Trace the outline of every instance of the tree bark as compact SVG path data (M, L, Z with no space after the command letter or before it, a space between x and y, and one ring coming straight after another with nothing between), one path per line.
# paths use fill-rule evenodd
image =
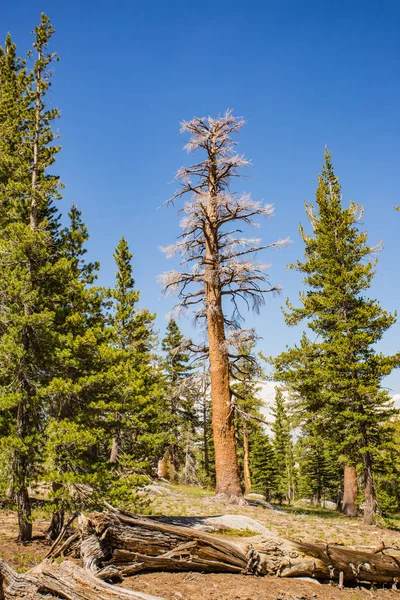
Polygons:
M112 447L110 453L110 459L109 459L111 464L115 464L118 463L119 454L120 442L120 432L121 431L117 430L112 441Z
M364 492L365 496L364 521L365 524L370 525L372 524L373 518L377 511L377 504L376 500L372 466L372 461L370 453L366 451L364 458L365 468L364 472L365 484L365 490Z
M232 538L207 533L191 528L156 522L150 519L134 517L119 512L114 514L96 514L84 523L82 534L81 556L85 567L102 579L115 579L150 570L206 572L215 573L221 572L288 577L312 576L322 580L338 580L342 572L345 583L356 583L363 581L374 583L394 583L400 576L400 558L386 554L381 550L373 552L354 550L335 545L298 542L279 537L272 533L254 538Z
M45 561L25 574L17 574L0 558L0 600L44 600L48 598L67 600L162 600L162 598L114 586L104 582L72 562L66 561L60 564Z
M63 509L59 507L59 502L56 496L52 499L58 509L53 512L50 525L48 531L47 530L48 535L51 540L56 540L62 530L64 525L64 521L65 513ZM52 485L52 490L55 495L62 487L62 484L53 482Z
M13 474L13 496L17 505L18 519L18 541L30 541L32 537L31 509L27 483L27 461L26 450L17 447L14 451L12 470ZM16 433L19 439L23 440L26 435L28 416L27 412L26 399L22 398L19 403L17 414Z
M358 488L356 468L353 466L345 464L344 469L344 488L342 506L342 513L347 516L352 518L358 516L357 500L358 492Z
M170 454L169 450L167 450L164 455L162 459L158 461L158 477L164 479L168 480L170 476Z
M169 447L170 459L170 463L173 468L170 471L170 475L169 475L173 482L177 482L178 480L179 464L179 453L178 446L175 444L171 444L170 449Z
M235 441L234 412L231 397L229 378L229 360L225 332L225 326L222 302L222 287L220 276L219 252L217 222L218 216L218 208L217 203L219 191L216 177L217 167L216 142L213 138L209 151L210 168L209 173L209 191L206 208L207 218L205 229L206 246L205 289L206 311L208 333L212 410L212 421L214 444L216 479L216 493L225 495L229 497L238 497L242 496Z
M23 542L32 540L32 533L31 510L30 501L27 487L23 485L19 486L15 493L15 500L17 505L18 517L18 540Z
M245 494L250 493L252 488L251 481L251 477L249 465L249 443L247 425L245 422L243 425L243 443L244 455L243 459L244 477Z

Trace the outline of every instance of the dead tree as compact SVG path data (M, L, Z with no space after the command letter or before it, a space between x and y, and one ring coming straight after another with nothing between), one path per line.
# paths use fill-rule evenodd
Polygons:
M60 564L44 561L26 574L17 574L0 558L0 600L39 600L43 599L82 600L162 600L162 598L113 586L101 580L72 562L66 561Z
M183 210L185 215L181 222L183 233L176 243L164 249L168 257L180 253L185 271L165 273L162 277L165 292L179 292L178 309L195 308L197 318L205 317L207 322L211 385L212 413L216 475L216 492L231 497L237 497L242 495L235 447L234 412L229 381L230 337L227 330L236 330L233 339L238 340L241 320L239 306L241 301L257 311L264 300L264 293L279 289L269 285L265 270L269 266L254 262L253 258L256 253L268 247L282 245L283 240L266 246L261 244L260 240L243 237L241 227L255 224L254 220L257 216L270 217L273 212L273 206L253 201L248 194L236 194L230 191L231 178L237 176L238 169L249 163L236 152L232 135L238 132L245 122L241 118L235 118L229 110L225 115L217 118L198 118L182 123L181 131L189 134L190 138L186 148L189 152L201 150L205 152L205 158L192 166L181 168L176 176L182 185L170 201L189 194L190 200L185 203ZM234 313L229 318L223 300L231 299Z
M155 520L117 512L113 514L95 514L84 523L81 556L85 568L103 580L116 580L145 571L184 571L216 573L232 573L264 576L295 577L310 576L321 580L342 581L352 584L362 582L391 584L395 586L400 577L400 556L389 552L384 545L372 552L356 550L337 545L291 541L271 533L251 538L235 538L207 533L194 528L164 523Z

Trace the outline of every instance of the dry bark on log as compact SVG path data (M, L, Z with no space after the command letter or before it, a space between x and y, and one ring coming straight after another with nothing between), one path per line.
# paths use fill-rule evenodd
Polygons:
M115 579L145 571L159 570L170 571L188 571L240 573L286 577L313 577L318 579L338 581L342 573L346 583L370 582L375 583L396 583L400 578L400 556L364 552L334 545L297 542L271 535L256 538L238 539L205 533L194 529L156 522L150 519L134 517L119 513L104 514L96 513L85 525L81 550L84 566L104 580Z
M58 564L52 563L46 560L26 574L17 574L0 558L0 600L48 600L52 598L66 600L162 600L162 598L113 586L100 580L91 573L68 561Z

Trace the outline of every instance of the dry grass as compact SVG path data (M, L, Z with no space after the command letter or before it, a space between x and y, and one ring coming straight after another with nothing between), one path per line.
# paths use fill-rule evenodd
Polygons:
M375 548L383 540L386 546L400 546L400 531L393 528L399 525L399 521L394 519L390 523L391 528L386 527L383 521L378 525L370 526L365 526L360 519L349 519L332 510L301 506L283 507L278 510L273 510L252 506L239 506L222 501L214 497L211 491L200 488L180 486L170 486L172 494L165 496L156 496L152 503L152 514L171 516L210 516L220 514L242 514L252 517L277 534L291 539L301 541L334 543L348 546L367 547Z

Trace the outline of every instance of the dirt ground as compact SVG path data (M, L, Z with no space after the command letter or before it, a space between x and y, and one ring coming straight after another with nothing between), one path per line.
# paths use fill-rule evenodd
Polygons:
M153 498L152 512L158 514L182 516L236 513L250 516L280 535L298 540L311 541L327 541L355 547L374 548L384 541L385 545L400 547L400 531L377 526L365 527L359 519L352 520L342 517L333 511L317 510L307 507L278 511L252 506L241 507L229 505L215 499L208 492L201 492L198 488L186 489L171 486L170 494ZM400 599L400 592L387 589L346 588L341 590L336 586L305 579L261 578L228 574L170 573L161 572L141 574L127 579L123 582L122 587L160 596L166 600L359 600L373 598L379 600ZM40 513L35 515L33 542L23 544L17 542L17 520L16 513L2 510L0 514L0 557L4 559L18 572L24 572L40 562L51 546L45 535L49 522L48 514Z
M347 589L341 590L328 584L322 584L312 581L263 577L257 578L249 576L225 574L175 573L149 573L129 578L123 583L122 587L160 596L168 600L333 600L365 600L373 598L381 600L400 599L400 592L389 590L372 591L364 589Z

